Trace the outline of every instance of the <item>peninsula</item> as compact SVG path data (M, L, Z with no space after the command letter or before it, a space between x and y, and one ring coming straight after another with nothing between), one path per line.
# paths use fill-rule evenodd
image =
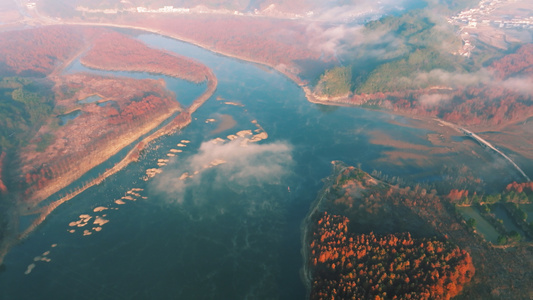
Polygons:
M412 187L402 187L381 181L358 169L334 160L333 171L302 224L304 264L303 274L312 299L336 296L377 297L386 298L392 294L408 298L409 292L425 299L448 299L462 293L474 298L487 298L493 296L527 298L530 291L528 285L530 280L532 249L527 244L515 246L512 250L488 243L473 230L471 222L466 222L455 207L456 200L447 195L438 195L435 190L429 191L419 185ZM526 190L530 185L516 184L508 187L508 191L515 189ZM525 276L513 276L514 272L519 272ZM445 259L439 263L437 257Z
M2 197L12 198L13 206L9 211L15 214L38 215L33 223L20 234L7 223L0 254L2 258L11 245L26 236L48 216L57 206L120 170L139 157L139 153L148 144L162 135L169 134L189 124L193 113L213 94L217 86L217 79L211 70L203 65L184 57L150 48L132 38L112 30L101 28L61 26L50 26L0 33L0 42L7 74L21 78L27 74L38 76L41 83L32 83L51 86L49 108L34 123L34 136L21 137L27 145L18 149L14 146L2 148L2 162L6 155L18 157L19 165L10 165L9 177L17 179L2 185ZM87 73L73 73L65 71L69 64L78 59L85 66L95 69L114 71L147 72L175 77L199 84L206 84L206 90L188 107L181 107L175 95L166 88L164 80L101 76ZM91 170L132 144L132 150L112 168L55 201L42 205L42 201L65 188ZM21 101L31 101L30 94L24 91L25 79L16 79L11 87L22 91ZM13 55L13 51L25 43L31 42L34 37L41 40L40 47L27 47Z

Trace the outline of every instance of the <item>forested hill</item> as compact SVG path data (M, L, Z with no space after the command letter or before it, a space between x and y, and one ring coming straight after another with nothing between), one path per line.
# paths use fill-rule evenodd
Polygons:
M455 50L461 47L462 41L455 33L453 27L438 23L430 16L428 10L413 10L399 16L388 16L381 19L367 23L361 31L363 36L368 37L368 42L357 43L354 47L344 51L340 56L345 68L350 69L353 75L346 87L359 94L364 93L389 92L408 89L423 88L439 82L425 82L421 83L401 79L410 78L421 72L429 72L435 69L443 70L449 72L466 72L470 67L463 57L451 54ZM374 36L381 36L381 39L369 39ZM326 71L323 76L332 72Z
M14 148L25 146L31 138L43 123L51 115L54 105L53 96L48 88L39 83L27 78L17 77L3 77L0 82L0 152L8 151Z

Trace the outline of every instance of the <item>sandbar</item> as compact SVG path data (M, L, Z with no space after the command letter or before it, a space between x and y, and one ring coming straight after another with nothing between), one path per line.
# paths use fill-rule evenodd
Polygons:
M104 218L97 216L93 223L93 224L97 225L102 226L109 222L109 220L103 219Z
M108 208L102 206L94 208L93 212L100 212L108 209Z
M23 273L26 275L30 274L35 267L36 266L33 262L32 264L28 265L27 270Z

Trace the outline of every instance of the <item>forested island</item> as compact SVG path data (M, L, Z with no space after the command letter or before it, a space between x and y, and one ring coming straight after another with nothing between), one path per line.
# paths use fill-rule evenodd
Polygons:
M469 283L475 273L470 255L447 241L443 242L434 239L413 239L409 233L400 233L377 236L373 233L357 235L353 235L348 232L349 219L338 215L328 215L326 211L318 223L310 247L313 272L313 281L310 299L348 299L352 298L367 299L449 299L460 293L464 284Z
M414 299L449 299L455 296L467 298L505 297L527 297L527 287L531 273L531 247L527 244L514 244L514 248L508 248L489 243L475 231L472 224L459 213L449 195L439 195L436 190L427 190L419 185L415 187L392 185L373 177L357 168L348 166L341 162L333 162L333 173L327 180L303 225L308 229L303 235L305 264L304 273L312 299L345 298Z

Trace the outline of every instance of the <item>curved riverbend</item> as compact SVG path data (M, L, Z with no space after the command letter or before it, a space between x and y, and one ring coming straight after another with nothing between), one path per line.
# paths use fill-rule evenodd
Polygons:
M305 287L300 274L302 266L302 223L310 209L310 205L323 184L321 180L331 174L331 160L342 160L353 166L360 161L368 171L376 168L398 176L424 173L430 176L439 170L426 166L398 166L389 161L379 163L394 146L371 143L374 134L385 132L406 143L424 143L429 130L400 125L409 123L409 118L387 113L350 107L324 107L308 103L301 89L285 76L266 68L221 56L162 36L149 34L138 37L153 47L165 48L197 59L212 69L218 79L215 96L241 105L229 105L224 101L207 101L200 107L201 101L182 114L182 121L190 125L174 134L162 136L145 151L137 163L112 167L123 170L104 180L66 205L60 205L47 220L6 256L6 271L0 274L0 289L6 298L72 298L80 294L96 294L108 299L133 298L166 298L177 295L187 299L209 299L264 298L301 299L305 298ZM278 155L265 156L264 150L285 149L283 153L289 160L280 165L289 174L282 179L243 181L243 175L257 179L254 168L243 168L243 162L267 169ZM251 129L268 132L268 140L243 147L228 137ZM191 175L198 171L190 165L197 161L200 168L218 158L218 154L233 155L234 159L226 158L226 163L201 171L195 178L179 179L185 174ZM109 220L101 232L90 227L78 228L80 215ZM236 124L221 132L212 133L218 124L204 120L221 119L221 115L230 115ZM148 181L143 181L147 171L155 169L160 173ZM52 263L33 260L47 252ZM171 124L158 134L173 131ZM131 193L139 193L137 201L133 203ZM168 166L158 168L159 160Z
M173 110L150 122L150 124L159 124L163 123L173 114L178 114L169 123L140 141L128 152L124 158L109 169L81 187L59 199L39 209L39 215L31 224L31 225L20 234L17 241L12 241L8 243L0 249L0 266L5 256L14 243L24 239L32 232L59 206L75 197L90 188L101 183L110 176L115 174L123 169L131 163L138 160L141 152L149 144L161 136L168 135L187 126L191 121L191 115L215 93L218 84L218 80L210 68L205 79L207 82L207 89L188 107L182 111L177 110ZM85 174L88 170L82 170L78 168L74 168L70 174L67 174L58 179L47 187L34 194L31 199L45 199L54 193L65 187ZM97 157L87 158L97 162L97 166L129 145L137 138L133 137L129 139L121 139L115 143L113 149L106 149L106 154L97 153ZM146 133L146 128L140 130ZM152 125L148 128L156 126Z

